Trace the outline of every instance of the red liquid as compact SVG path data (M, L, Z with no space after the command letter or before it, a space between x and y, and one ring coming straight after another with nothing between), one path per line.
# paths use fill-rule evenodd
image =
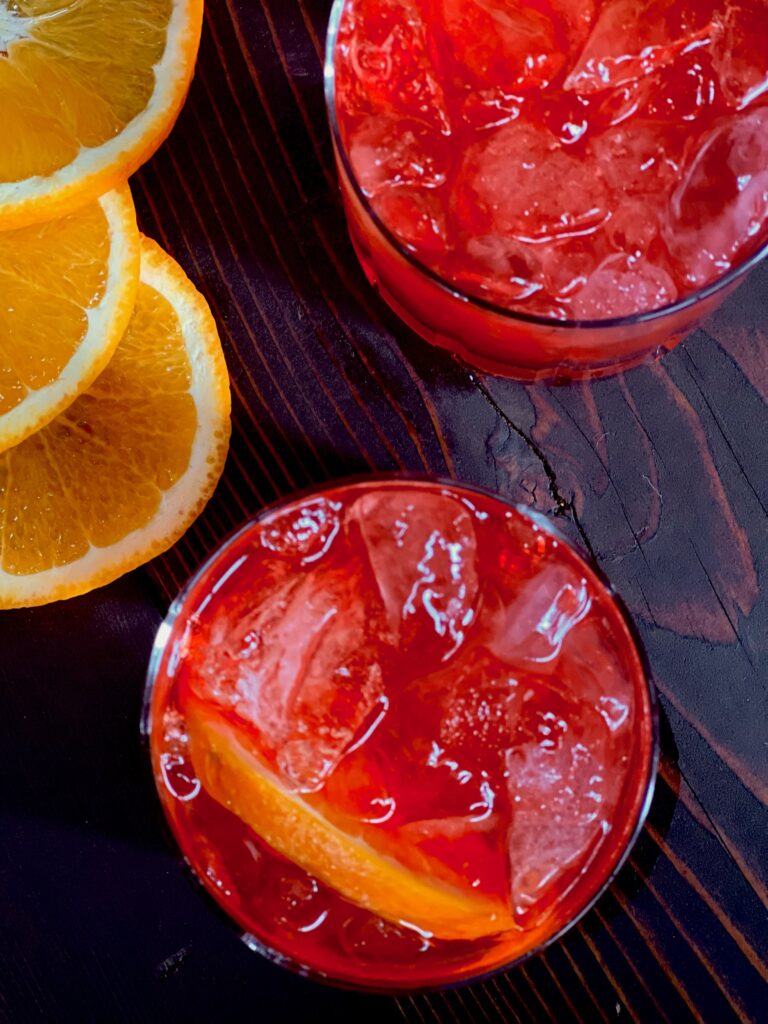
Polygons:
M768 236L768 5L762 0L402 0L346 0L335 53L335 97L341 140L354 176L380 219L418 260L461 291L514 311L573 322L621 317L662 308L718 280L758 249ZM474 317L390 251L350 187L343 166L341 172L353 237L366 269L399 313L425 336L491 368L517 367L530 373L570 361L576 367L624 362L643 355L642 334L561 337ZM690 328L693 319L677 316L658 330L645 328L645 351Z
M640 660L621 614L604 586L575 554L552 535L499 501L471 491L420 483L382 482L345 486L269 514L234 540L193 586L171 629L152 692L152 756L161 799L183 852L212 895L257 942L311 972L363 987L415 987L458 980L507 964L552 937L586 906L605 882L630 841L649 791L653 742L651 703ZM289 794L421 878L498 907L506 925L472 939L436 937L405 923L386 907L377 915L334 891L346 873L342 857L319 879L278 853L206 787L201 741L190 742L190 721L203 707Z

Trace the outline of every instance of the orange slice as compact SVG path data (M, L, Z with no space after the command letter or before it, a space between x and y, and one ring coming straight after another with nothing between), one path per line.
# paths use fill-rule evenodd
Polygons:
M134 314L111 362L89 391L41 431L0 456L0 608L36 605L80 594L111 581L167 549L181 536L209 500L224 466L230 431L230 395L226 367L215 324L207 305L178 265L153 242L142 240L141 276Z
M203 0L0 0L0 229L56 218L116 186L140 166L167 136L183 104L194 69L202 22Z
M240 742L235 729L213 710L191 697L185 710L193 763L201 784L211 797L234 813L274 849L348 899L390 921L407 924L442 939L471 940L500 933L515 926L508 910L500 903L470 890L463 890L426 875L420 875L370 846L365 840L342 830L302 799L300 795L287 791L276 777Z
M36 226L0 233L0 452L17 444L50 421L93 383L113 354L133 312L139 280L140 240L130 190L125 186L65 217Z

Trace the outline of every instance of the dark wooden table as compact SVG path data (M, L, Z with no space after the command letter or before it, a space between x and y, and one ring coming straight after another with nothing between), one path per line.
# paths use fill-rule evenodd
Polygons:
M235 432L225 479L203 518L168 556L99 593L57 607L0 615L0 1020L11 1022L284 1022L321 1020L379 1022L689 1022L768 1021L768 311L768 265L761 266L715 318L660 363L593 386L527 387L474 373L421 343L395 322L365 284L349 246L335 183L321 88L321 51L329 0L209 0L197 80L173 138L133 182L142 226L179 260L208 297L221 329L233 380ZM154 631L170 598L209 550L251 512L294 489L352 472L400 468L434 472L492 487L549 515L597 559L633 611L647 650L663 705L663 757L657 795L644 835L613 889L562 943L508 975L457 992L397 1000L335 992L296 978L247 951L221 916L192 888L164 834L138 731L144 672Z

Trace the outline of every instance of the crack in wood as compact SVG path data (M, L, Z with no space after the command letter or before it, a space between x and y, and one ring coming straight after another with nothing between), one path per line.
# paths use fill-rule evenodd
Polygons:
M747 485L755 497L763 512L768 516L768 509L758 493L728 437L725 431L720 415L713 406L702 387L700 381L700 371L698 366L685 345L681 345L680 349L696 372L694 373L688 365L683 364L684 369L693 383L710 413L719 433L727 447Z
M560 489L556 472L542 448L518 426L514 422L496 401L491 393L471 371L469 379L509 430L519 437L539 462L548 482L550 495L555 504L554 516L570 517L591 559L597 563L596 555L585 529L580 521L575 505L575 495L567 499Z

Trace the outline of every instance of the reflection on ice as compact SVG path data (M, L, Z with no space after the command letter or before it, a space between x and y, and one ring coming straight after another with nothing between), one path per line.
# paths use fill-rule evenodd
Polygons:
M272 552L287 554L300 554L304 564L315 562L327 553L340 528L340 504L323 498L317 498L305 502L298 511L292 508L288 513L271 517L268 525L261 533L261 542L263 547Z
M459 502L448 496L428 494L421 495L416 508L406 489L365 496L356 505L352 514L358 522L366 545L368 556L393 634L402 648L420 634L431 633L440 656L445 661L460 647L474 618L479 585L476 565L477 545L472 514Z
M586 580L582 580L578 590L567 583L560 591L537 625L536 632L545 637L552 649L551 653L542 658L534 659L538 661L550 661L559 654L566 635L587 616L591 607L591 599L588 593Z
M515 599L500 619L489 646L496 656L518 664L530 663L544 665L557 659L567 636L588 615L592 605L592 599L586 579L575 580L563 566L546 566L542 571L522 585Z
M630 709L627 703L614 697L602 695L599 699L599 709L601 715L611 731L616 731L625 723L629 715Z

